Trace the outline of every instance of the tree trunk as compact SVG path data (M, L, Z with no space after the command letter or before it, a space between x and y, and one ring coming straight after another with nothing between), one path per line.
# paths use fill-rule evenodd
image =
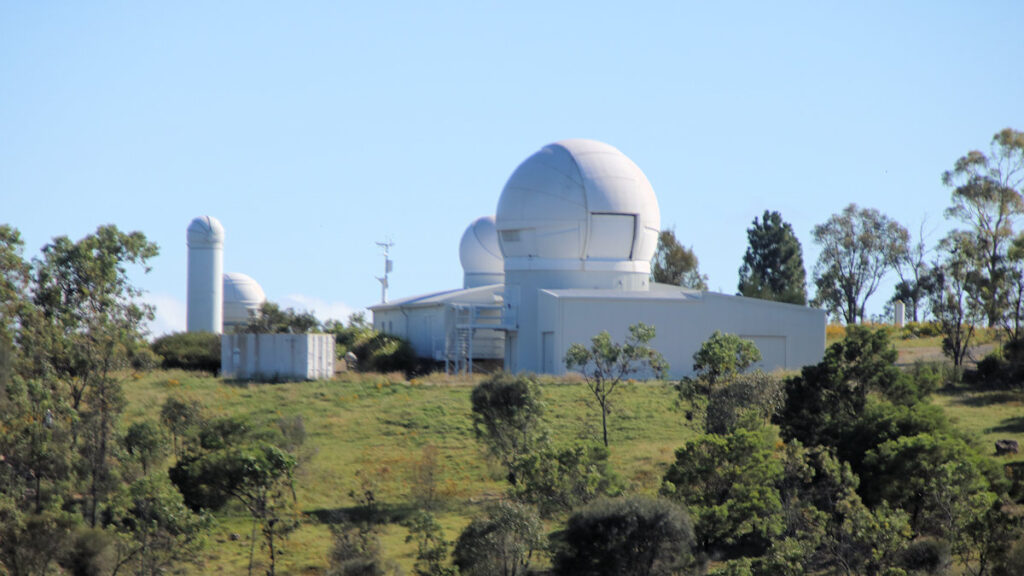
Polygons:
M255 542L257 521L254 517L252 528L250 542L250 551L248 573L249 576L252 576Z
M267 532L270 556L270 563L269 576L275 576L276 552L274 542L274 526L277 520L273 519L268 520L268 527Z
M607 410L606 403L602 401L601 403L602 415L603 441L606 448L609 446L608 434L607 425Z

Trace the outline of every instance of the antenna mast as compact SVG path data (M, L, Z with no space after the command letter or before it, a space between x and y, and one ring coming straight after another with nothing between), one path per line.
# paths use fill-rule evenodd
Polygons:
M393 261L389 259L389 249L395 245L389 238L387 241L381 242L379 241L375 243L382 249L385 263L384 276L375 278L381 283L381 303L387 303L387 290L389 286L388 279L388 274L393 270Z

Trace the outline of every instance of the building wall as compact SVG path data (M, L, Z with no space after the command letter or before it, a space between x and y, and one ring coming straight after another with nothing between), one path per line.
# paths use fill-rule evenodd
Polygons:
M442 303L431 306L410 307L405 309L374 310L374 328L379 331L406 339L410 344L418 357L443 362L449 328L454 329L455 315L450 307ZM482 329L475 331L473 342L473 359L502 359L504 350L504 332ZM481 316L498 325L501 319L498 311L485 310Z
M507 322L517 326L517 330L506 340L505 353L505 369L510 372L530 371L539 372L543 363L540 334L548 318L548 312L540 302L540 294L546 290L569 289L593 289L619 293L631 291L646 294L649 282L649 271L637 262L600 262L580 261L577 268L568 269L559 267L544 269L545 261L537 261L537 269L506 269L506 283L503 294ZM556 261L546 263L561 266L566 262Z
M334 375L335 343L334 336L330 334L226 334L221 337L221 372L224 377L244 379L257 378L271 380L313 380L330 378Z
M391 309L387 310L373 311L373 321L375 330L382 333L406 338L408 330L406 320L406 316L400 309Z
M794 369L819 362L824 353L826 315L822 310L713 293L697 294L683 298L618 298L614 299L563 297L551 292L541 291L538 304L540 321L532 345L539 360L535 366L520 369L565 373L564 356L572 342L589 345L591 337L606 329L615 341L623 342L628 334L628 327L639 322L654 326L658 334L651 344L670 362L670 378L677 378L692 374L693 355L715 330L735 334L754 341L762 352L763 359L759 366L765 370Z

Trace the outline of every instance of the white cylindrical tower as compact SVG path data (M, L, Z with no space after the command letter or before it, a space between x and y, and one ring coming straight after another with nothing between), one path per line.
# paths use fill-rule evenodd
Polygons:
M460 260L464 273L464 288L471 288L504 283L504 263L499 244L494 216L486 216L477 219L466 229L460 242Z
M225 237L224 229L218 220L210 216L203 216L194 219L189 226L187 233L188 255L187 322L187 332L203 332L222 333L223 307L223 245Z
M515 321L516 329L509 332L506 341L505 369L514 372L522 370L540 371L541 336L538 332L537 310L538 292L545 289L649 290L650 262L656 249L660 226L660 211L654 190L640 168L616 148L594 140L574 139L550 144L525 160L510 177L501 194L496 213L496 226L504 259L506 316Z
M240 273L224 273L223 278L223 326L225 331L231 328L247 325L251 315L257 313L262 305L267 299L262 287L250 276Z

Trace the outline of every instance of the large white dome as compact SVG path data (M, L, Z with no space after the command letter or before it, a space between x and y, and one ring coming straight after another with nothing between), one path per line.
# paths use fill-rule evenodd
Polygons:
M192 220L187 230L187 245L191 247L218 246L223 244L225 237L225 232L223 227L217 219L211 216L201 216Z
M250 312L257 313L260 307L267 299L262 287L250 276L240 273L224 273L223 278L223 323L225 327L232 326L238 326L247 324L250 317Z
M484 216L471 223L462 236L459 250L460 260L465 276L465 288L502 282L504 271L504 263L498 240L498 235L494 216Z
M645 175L635 163L617 149L605 143L582 139L572 139L549 144L525 160L509 178L500 196L496 216L496 225L506 269L538 265L537 260L577 260L613 262L633 261L639 264L650 261L655 252L660 225L660 211L655 193Z

